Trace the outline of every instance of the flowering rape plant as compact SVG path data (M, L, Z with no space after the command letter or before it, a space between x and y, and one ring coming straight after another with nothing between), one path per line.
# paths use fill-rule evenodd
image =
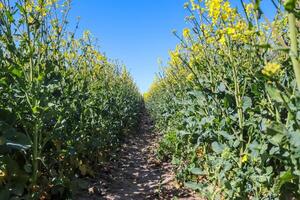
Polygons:
M94 177L96 167L107 161L108 155L114 151L122 138L131 132L135 131L138 121L142 100L137 88L128 72L118 65L111 62L99 51L95 40L87 30L82 37L73 32L69 32L67 16L70 9L70 1L42 0L20 0L12 1L0 0L0 165L0 199L74 199L76 194L85 184L81 178L88 176Z
M298 85L299 77L299 29L298 20L299 3L295 1L268 1L269 6L275 6L274 21L265 17L259 1L241 1L239 8L233 8L228 0L199 0L187 2L184 6L190 14L187 18L191 25L191 29L185 29L182 36L176 35L181 41L171 54L169 63L161 77L154 83L156 87L151 87L147 94L146 104L156 122L158 129L164 132L164 137L161 142L158 154L160 158L167 158L174 164L178 179L184 186L195 190L209 199L300 199L300 164L299 95Z

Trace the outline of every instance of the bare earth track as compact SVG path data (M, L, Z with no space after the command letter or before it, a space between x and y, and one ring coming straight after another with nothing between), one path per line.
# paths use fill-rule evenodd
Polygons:
M80 200L100 199L113 200L126 200L167 199L196 200L200 198L190 191L178 188L172 172L172 166L168 163L160 162L156 159L155 152L158 142L160 136L152 131L152 124L147 114L144 114L141 121L140 131L134 135L128 137L121 148L117 160L109 165L103 172L100 172L97 178L90 181L89 187L89 191L81 194L77 199Z

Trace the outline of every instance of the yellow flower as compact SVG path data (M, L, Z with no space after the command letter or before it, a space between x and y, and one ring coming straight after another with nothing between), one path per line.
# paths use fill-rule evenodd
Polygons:
M190 36L190 30L187 28L186 27L183 31L183 37L185 38L189 38Z
M86 30L83 32L83 36L84 40L88 40L91 34L92 33L88 30Z
M50 6L57 2L57 0L46 0L46 5L49 6Z
M275 63L267 63L262 70L262 74L263 74L270 77L271 76L275 75L276 74L280 71L281 67L279 64Z
M195 75L192 73L191 73L185 78L189 81L193 81L195 79Z
M230 35L232 35L236 33L236 30L234 28L230 27L227 29L227 33Z
M250 3L245 6L246 12L249 16L250 15L254 8L254 5L251 3Z
M176 46L175 50L170 52L169 55L170 53L170 64L174 66L180 65L182 62L180 52L180 46Z
M200 147L196 149L196 153L198 158L199 158L203 157L204 153L204 152L203 148Z
M189 7L189 3L185 2L187 3L184 3L184 7L185 9Z
M221 9L223 0L211 0L206 2L206 6L208 9L208 13L209 17L213 18L212 19L212 23L215 24L216 24L221 12Z
M28 21L31 25L34 21L34 18L31 16L28 17Z
M222 35L219 41L222 45L225 45L226 44L226 40L225 35Z
M45 5L41 4L35 6L35 11L39 13L43 16L45 17L47 14L47 8L46 10Z
M244 163L248 161L248 155L246 154L244 155L243 156L241 162Z
M2 2L0 2L0 10L3 10L4 8L4 6Z
M227 0L223 5L222 8L223 12L222 13L222 19L225 21L231 17L233 12L233 10L230 6L230 4Z
M145 101L148 101L149 100L151 95L150 96L150 92L147 92L143 94L143 97Z
M246 23L243 21L238 21L235 25L227 28L225 30L227 33L230 39L232 39L232 40L245 43L245 42L249 41L250 37L253 35L254 31L248 28Z
M230 8L230 4L228 1L223 4L223 9L226 13L230 13L232 10L231 6Z
M192 10L199 10L200 8L199 4L196 4L194 0L190 0L192 6Z
M33 4L32 0L28 0L27 2L26 0L25 7L26 12L32 12L33 8Z
M202 49L199 43L195 43L197 44L193 44L191 47L191 49L194 53L198 53L201 52L201 48Z

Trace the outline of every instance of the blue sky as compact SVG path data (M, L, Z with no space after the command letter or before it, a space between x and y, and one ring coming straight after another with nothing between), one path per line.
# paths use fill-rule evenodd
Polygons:
M79 31L81 32L86 29L91 31L92 35L98 39L101 50L111 59L117 59L126 65L138 86L141 92L146 92L154 78L155 73L159 72L158 58L162 59L163 63L168 62L168 51L174 48L179 40L171 33L174 28L180 33L183 28L188 27L184 19L187 13L183 8L183 4L188 0L73 0L72 7L69 18L72 25L80 15L80 20ZM265 8L271 5L264 5Z
M172 33L173 28L180 31L187 26L184 19L186 12L183 8L184 0L74 0L72 4L72 9L70 15L71 22L80 16L80 31L87 29L98 39L101 51L105 52L108 57L112 59L117 59L126 65L138 86L141 92L145 92L151 84L156 73L159 71L158 58L161 58L166 64L168 57L168 51L174 48L178 41Z

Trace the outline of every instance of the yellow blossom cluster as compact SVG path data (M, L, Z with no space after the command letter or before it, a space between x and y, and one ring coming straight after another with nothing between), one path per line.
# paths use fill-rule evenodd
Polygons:
M224 21L233 22L235 19L237 15L237 11L231 7L229 1L219 0L207 0L206 3L206 5L208 12L209 17L211 17L212 23L213 24L215 25L219 20L220 19L222 19Z
M204 49L202 45L198 43L193 44L190 48L190 52L189 61L190 66L194 66L195 64L200 62L204 55Z
M225 45L228 37L231 41L246 43L250 41L255 32L254 30L249 28L246 22L241 20L236 23L229 26L225 27L222 29L216 31L216 35L217 34L219 38L218 42L222 45Z
M88 41L89 37L91 36L91 34L89 30L85 30L83 33L83 39L86 41Z
M77 56L76 52L66 52L65 51L64 56L66 59L71 61L75 59Z
M208 16L211 17L212 23L214 25L221 19L225 22L234 22L237 16L237 11L231 7L229 1L227 0L207 0L205 4L208 11Z
M185 78L189 81L193 81L195 79L195 75L192 73L191 73Z
M39 5L35 7L35 11L39 13L43 16L45 17L47 15L47 11L46 7L42 5Z
M248 154L244 154L242 157L241 162L244 163L248 161Z
M225 21L233 22L235 19L237 15L237 13L235 9L231 8L229 1L227 1L222 5L221 16L222 20Z
M147 101L150 97L150 93L149 92L145 92L143 95L144 100Z
M227 33L231 38L232 40L242 42L247 42L249 38L254 32L250 29L248 27L247 23L243 21L239 21L234 26L226 28Z
M253 3L250 3L245 5L246 12L249 16L254 10L254 6Z
M192 6L192 10L199 10L200 9L200 5L196 3L195 4L195 0L190 0L191 6Z
M233 41L241 42L246 43L254 33L254 30L250 29L246 21L240 18L237 12L237 10L232 8L228 0L210 0L206 2L206 6L208 11L208 15L211 17L212 25L217 25L218 22L220 22L216 31L209 29L208 31L206 26L202 24L204 34L206 38L208 45L216 41L216 38L219 38L218 41L221 45L226 45L227 38ZM246 9L249 13L253 11L253 4L245 4ZM207 34L207 32L212 34ZM211 33L217 34L215 35Z
M280 73L281 66L277 63L267 63L262 70L262 74L266 75L266 76L270 77L277 74L279 71Z
M153 95L153 93L154 93L159 90L160 86L162 85L163 79L159 80L160 79L156 79L151 85L149 90L147 91L149 92L144 93L143 96L145 100L146 101L150 99Z
M40 14L44 17L46 16L49 9L46 7L49 7L56 3L59 0L39 0L36 2L33 0L26 0L24 6L26 12L29 13L33 12L34 11ZM31 18L28 20L31 21L32 23L33 19L30 15Z
M190 29L186 28L183 30L183 37L187 39L190 38Z
M59 0L46 0L46 6L51 6L57 2Z
M208 0L210 1L206 1L206 6L208 9L208 15L211 17L213 25L214 24L216 24L221 12L221 9L223 0Z
M170 51L169 56L170 54L170 59L169 64L173 66L181 65L182 62L180 52L181 47L178 44L174 51Z
M31 13L33 9L34 3L32 0L28 0L25 2L25 6L24 4L26 12L30 13L30 11Z

